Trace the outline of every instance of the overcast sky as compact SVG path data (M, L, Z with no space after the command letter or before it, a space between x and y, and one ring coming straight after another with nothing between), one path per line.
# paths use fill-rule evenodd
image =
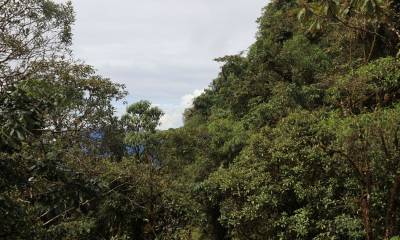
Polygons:
M125 84L129 93L127 100L131 103L142 99L146 99L163 109L166 114L162 120L162 129L182 126L182 113L185 107L190 106L192 98L200 94L217 75L220 66L212 60L225 55L236 54L246 49L254 40L257 29L256 19L260 16L262 8L266 5L266 0L73 0L76 13L76 22L74 28L74 55L78 58L95 67L101 75L111 78L113 81ZM119 113L127 107L118 104Z

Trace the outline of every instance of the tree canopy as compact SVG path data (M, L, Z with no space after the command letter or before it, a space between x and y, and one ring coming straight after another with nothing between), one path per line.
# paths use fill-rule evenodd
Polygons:
M46 0L0 0L0 239L60 239L149 240L172 239L191 240L304 239L395 240L400 238L400 14L400 2L391 0L318 1L271 0L257 21L259 26L255 41L247 50L239 54L215 59L222 65L219 74L184 113L184 127L159 131L162 110L145 100L129 105L122 117L116 114L114 102L123 100L127 94L125 87L97 74L93 67L75 60L71 54L71 27L74 21L73 4Z

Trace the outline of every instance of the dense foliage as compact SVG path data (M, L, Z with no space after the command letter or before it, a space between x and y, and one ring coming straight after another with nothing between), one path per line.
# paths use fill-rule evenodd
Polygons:
M258 21L259 27L255 42L242 54L217 58L222 67L219 75L184 114L184 127L162 131L157 130L163 112L146 100L129 106L123 117L116 117L113 104L127 95L124 87L96 74L92 67L74 60L70 55L71 31L74 15L71 3L59 3L49 0L0 0L0 239L102 239L106 240L205 239L350 239L400 239L400 2L392 0L317 1L273 0L267 5Z

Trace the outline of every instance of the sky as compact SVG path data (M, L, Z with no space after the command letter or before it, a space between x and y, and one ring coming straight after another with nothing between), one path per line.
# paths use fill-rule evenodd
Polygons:
M237 54L247 49L254 41L257 30L256 21L267 2L266 0L72 0L76 13L76 21L73 29L74 37L73 51L75 57L95 67L99 74L116 82L125 84L129 93L126 101L130 104L143 99L151 101L154 105L159 107L166 113L161 120L161 129L175 128L182 126L182 114L184 109L191 106L193 98L201 94L218 74L221 66L212 59L228 55ZM116 103L117 112L121 115L127 107L121 103Z

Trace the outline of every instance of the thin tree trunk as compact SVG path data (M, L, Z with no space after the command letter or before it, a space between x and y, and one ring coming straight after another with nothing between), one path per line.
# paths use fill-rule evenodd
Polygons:
M396 234L397 230L397 214L398 200L400 188L400 176L397 176L391 188L388 203L388 207L385 220L386 222L385 235L383 239L388 240Z
M371 225L370 214L370 210L369 193L367 193L362 196L361 203L362 215L364 226L365 231L366 235L366 240L373 240L373 231Z

